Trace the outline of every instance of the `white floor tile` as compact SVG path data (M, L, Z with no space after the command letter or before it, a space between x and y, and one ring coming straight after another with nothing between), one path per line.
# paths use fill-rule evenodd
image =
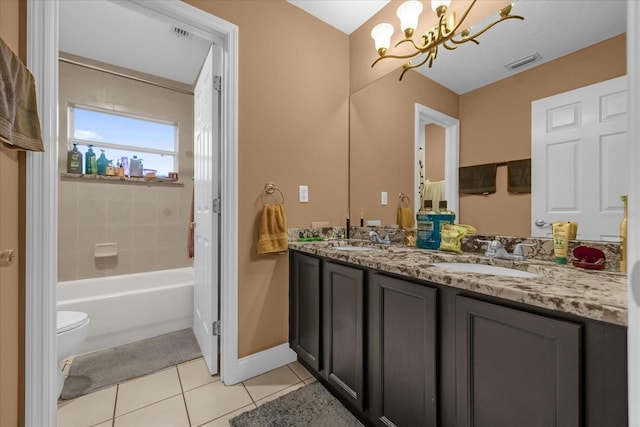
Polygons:
M229 427L229 421L233 418L243 413L251 410L256 408L256 404L250 404L236 411L232 412L217 419L201 426L202 427Z
M303 381L304 381L313 377L311 373L301 364L296 361L288 365L299 378Z
M109 420L102 423L96 425L91 427L112 427L113 425L113 420Z
M218 375L211 375L203 358L200 358L193 361L191 361L178 365L178 369L183 391L187 391L206 384L221 380Z
M311 378L304 381L305 384L310 384L318 381L317 380L315 377L311 377Z
M118 394L116 406L116 417L129 412L160 401L179 394L182 392L175 365L174 367L120 384L118 390Z
M116 386L110 388L85 395L69 401L64 401L59 404L57 412L57 427L89 427L111 419L113 414L116 396Z
M252 403L251 398L242 384L237 384L233 386L225 386L221 381L217 381L189 391L184 394L190 419L192 426L198 426L244 407Z
M189 427L189 422L182 394L173 397L140 409L128 413L120 417L116 417L114 427Z
M256 402L270 395L285 389L301 381L286 365L251 379L244 381L244 384L250 394L252 399Z
M287 394L304 386L305 386L305 382L299 382L301 383L296 384L278 392L270 395L256 402L256 405L259 406L270 401L274 400Z

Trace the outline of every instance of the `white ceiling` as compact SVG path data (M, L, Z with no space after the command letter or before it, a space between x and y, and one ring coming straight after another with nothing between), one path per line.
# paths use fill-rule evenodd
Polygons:
M514 4L513 13L525 16L525 21L510 20L497 25L479 38L480 45L464 44L454 51L440 50L432 68L423 65L418 71L455 92L461 94L515 74L504 67L507 63L538 51L543 59L532 64L518 68L520 72L626 31L626 0L519 0ZM62 0L60 4L60 47L63 51L193 85L211 42L200 37L198 31L164 17L149 17L137 10L129 2L100 0ZM386 4L389 0L287 0L292 4L303 9L347 34L355 30ZM170 29L175 25L191 32L192 38L177 37Z

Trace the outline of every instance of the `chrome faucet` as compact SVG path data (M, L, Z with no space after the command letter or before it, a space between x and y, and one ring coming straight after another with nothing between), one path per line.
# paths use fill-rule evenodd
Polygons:
M389 245L391 244L390 237L393 233L387 233L384 239L375 231L373 230L369 232L369 235L372 241L376 243L382 244Z
M521 261L527 260L528 259L522 247L527 246L531 247L536 245L534 244L528 244L518 243L514 249L513 254L509 254L500 241L496 240L489 241L485 240L476 239L477 242L489 244L488 245L484 255L491 258Z

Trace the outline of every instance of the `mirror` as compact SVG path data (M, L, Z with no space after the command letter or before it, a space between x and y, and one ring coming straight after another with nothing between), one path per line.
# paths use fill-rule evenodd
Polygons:
M621 24L603 39L591 40L588 47L537 66L530 65L525 71L461 94L448 89L416 71L410 71L398 82L400 70L396 69L352 94L350 101L350 162L349 201L352 223L357 223L356 215L363 213L365 221L379 219L383 225L395 224L399 193L409 194L415 211L417 200L415 173L417 169L416 130L416 103L460 120L460 150L458 159L460 167L531 158L531 101L543 98L626 74L626 48L623 17ZM508 194L506 187L507 166L499 166L497 172L497 192L489 195L460 195L456 212L460 222L477 226L479 233L529 237L531 233L531 194ZM447 65L441 58L458 55L459 51L444 51L434 62L433 69ZM522 12L526 19L520 25L530 25L539 21ZM426 178L436 177L438 172L426 169ZM458 65L471 73L474 65ZM537 2L522 0L515 5L533 4ZM382 204L384 191L387 195L387 205ZM505 49L504 42L491 45ZM581 23L580 16L568 21ZM510 31L520 31L519 27L511 26ZM524 50L519 57L533 53ZM491 44L485 37L480 43ZM504 32L499 36L509 38L509 34ZM503 72L504 68L501 62L497 67ZM622 5L622 17L626 8Z

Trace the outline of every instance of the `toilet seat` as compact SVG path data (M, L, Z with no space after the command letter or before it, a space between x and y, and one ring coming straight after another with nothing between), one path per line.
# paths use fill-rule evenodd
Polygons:
M87 314L83 312L71 311L57 311L57 335L79 327L85 324L90 320Z

